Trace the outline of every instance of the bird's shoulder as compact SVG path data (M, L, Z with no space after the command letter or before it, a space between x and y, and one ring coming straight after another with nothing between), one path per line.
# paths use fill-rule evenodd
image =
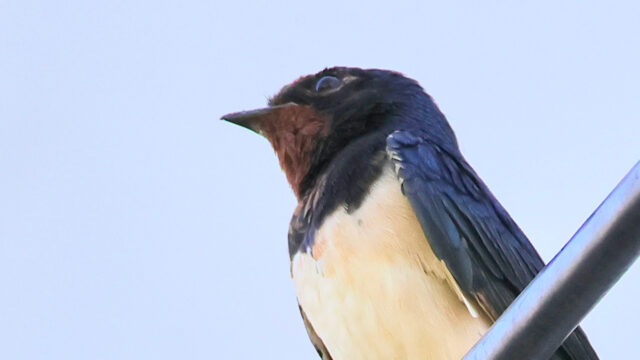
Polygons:
M410 202L436 254L445 262L463 290L477 299L492 317L497 317L545 264L521 230L466 161L457 148L441 143L417 131L394 131L387 139L387 149L397 169L397 175L403 184L403 192Z

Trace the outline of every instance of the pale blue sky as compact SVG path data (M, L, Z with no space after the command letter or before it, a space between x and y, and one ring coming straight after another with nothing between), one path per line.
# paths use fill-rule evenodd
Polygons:
M217 119L224 113L263 106L268 97L299 76L333 65L390 68L417 79L436 100L456 130L464 154L546 258L550 259L640 157L640 70L640 6L636 3L566 2L443 4L395 1L350 3L345 1L302 2L120 1L0 1L0 304L0 359L316 359L299 317L289 273L286 234L295 200L266 140ZM624 359L640 351L638 299L640 295L640 267L637 263L587 318L583 325L603 359Z

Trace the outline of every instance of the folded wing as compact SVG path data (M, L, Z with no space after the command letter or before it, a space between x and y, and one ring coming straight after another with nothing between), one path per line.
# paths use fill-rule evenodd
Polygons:
M465 295L475 299L490 318L497 319L500 315L543 267L544 263L527 238L456 149L443 149L426 137L407 131L396 131L387 138L387 151L395 165L397 174L402 183L402 189L412 206L436 256L443 260ZM566 340L555 355L553 359L598 359L581 329L577 328Z

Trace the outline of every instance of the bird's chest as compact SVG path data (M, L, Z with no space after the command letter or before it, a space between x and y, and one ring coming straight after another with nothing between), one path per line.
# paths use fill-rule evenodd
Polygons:
M297 253L292 260L292 273L299 302L314 329L334 359L460 359L490 326L489 320L481 314L472 315L474 308L464 298L443 262L435 257L408 202L401 192L399 183L391 170L385 170L376 182L359 209L349 214L341 208L328 217L317 231L311 253Z

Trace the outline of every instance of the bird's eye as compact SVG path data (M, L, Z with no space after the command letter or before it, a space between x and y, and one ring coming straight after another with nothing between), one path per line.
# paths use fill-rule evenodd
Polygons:
M323 76L316 84L316 91L319 92L334 89L340 86L341 82L339 79L333 76Z

